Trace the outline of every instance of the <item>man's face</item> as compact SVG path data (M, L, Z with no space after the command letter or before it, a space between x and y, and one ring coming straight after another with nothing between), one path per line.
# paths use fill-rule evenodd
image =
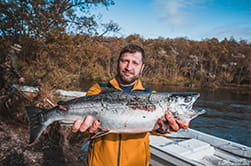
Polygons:
M118 73L120 84L125 86L129 86L135 83L135 82L139 77L142 71L143 71L144 65L142 61L142 54L139 52L132 53L126 52L121 57L119 61L118 68Z

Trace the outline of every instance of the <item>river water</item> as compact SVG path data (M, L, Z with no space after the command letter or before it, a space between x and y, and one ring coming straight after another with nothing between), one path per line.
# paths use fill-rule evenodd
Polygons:
M194 109L205 109L206 113L194 119L190 123L190 128L198 130L209 134L235 142L246 145L251 147L251 92L250 88L226 89L212 89L208 88L204 89L196 89L180 87L175 86L153 85L146 85L146 87L150 87L159 92L200 92L200 96L194 105ZM82 84L83 90L87 90L92 84L91 82L86 82Z

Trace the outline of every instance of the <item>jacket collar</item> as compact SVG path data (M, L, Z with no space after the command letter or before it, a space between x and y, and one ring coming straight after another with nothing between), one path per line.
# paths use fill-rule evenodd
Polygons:
M139 78L134 85L132 91L143 90L145 89L142 84L141 80ZM115 78L113 78L109 83L115 88L122 91L122 89L120 87L118 80Z

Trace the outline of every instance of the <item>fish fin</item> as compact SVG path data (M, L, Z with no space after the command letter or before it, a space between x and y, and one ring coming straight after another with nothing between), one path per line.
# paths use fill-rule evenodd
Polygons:
M93 136L91 136L91 139L93 139L106 135L110 133L110 130L106 130L100 129L102 130L96 132L96 134L95 132Z
M30 128L30 137L29 144L32 144L42 133L44 129L45 131L46 126L41 123L41 116L43 111L47 109L43 109L38 107L30 106L26 106L26 111L28 116Z

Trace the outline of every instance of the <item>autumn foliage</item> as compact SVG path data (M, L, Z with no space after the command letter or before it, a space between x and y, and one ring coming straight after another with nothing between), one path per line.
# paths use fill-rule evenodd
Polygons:
M48 1L44 0L38 1L2 1L0 6L1 12L0 19L1 23L0 40L0 50L7 48L14 43L18 43L22 45L23 49L19 58L20 67L26 79L26 83L32 85L45 84L52 88L75 89L79 89L81 80L107 81L116 75L116 68L118 55L121 48L130 43L138 44L144 48L147 56L145 69L142 78L145 82L168 84L178 84L186 86L194 85L215 87L233 84L246 84L250 85L250 70L251 44L244 40L237 41L233 38L227 39L220 41L216 38L208 39L201 41L194 41L183 38L168 39L170 38L145 39L136 34L124 38L114 37L104 37L106 33L119 31L118 25L112 22L101 24L91 12L92 6L96 7L99 5L106 7L115 3L111 0L92 1ZM80 16L76 11L83 12Z
M66 35L61 38L46 43L35 40L26 45L23 44L25 49L20 57L20 64L24 75L30 84L36 84L45 83L54 88L73 89L79 88L80 80L86 80L107 81L116 75L116 70L117 60L120 49L129 43L136 43L143 47L146 51L147 58L145 62L146 66L142 78L145 81L153 83L166 83L179 84L187 86L194 84L202 86L216 86L232 84L250 84L250 65L249 63L251 51L251 45L246 43L224 40L220 42L216 39L210 39L203 41L193 41L180 38L174 39L163 39L145 40L137 35L128 36L127 38L115 38L93 37L86 35L78 35L72 36Z

